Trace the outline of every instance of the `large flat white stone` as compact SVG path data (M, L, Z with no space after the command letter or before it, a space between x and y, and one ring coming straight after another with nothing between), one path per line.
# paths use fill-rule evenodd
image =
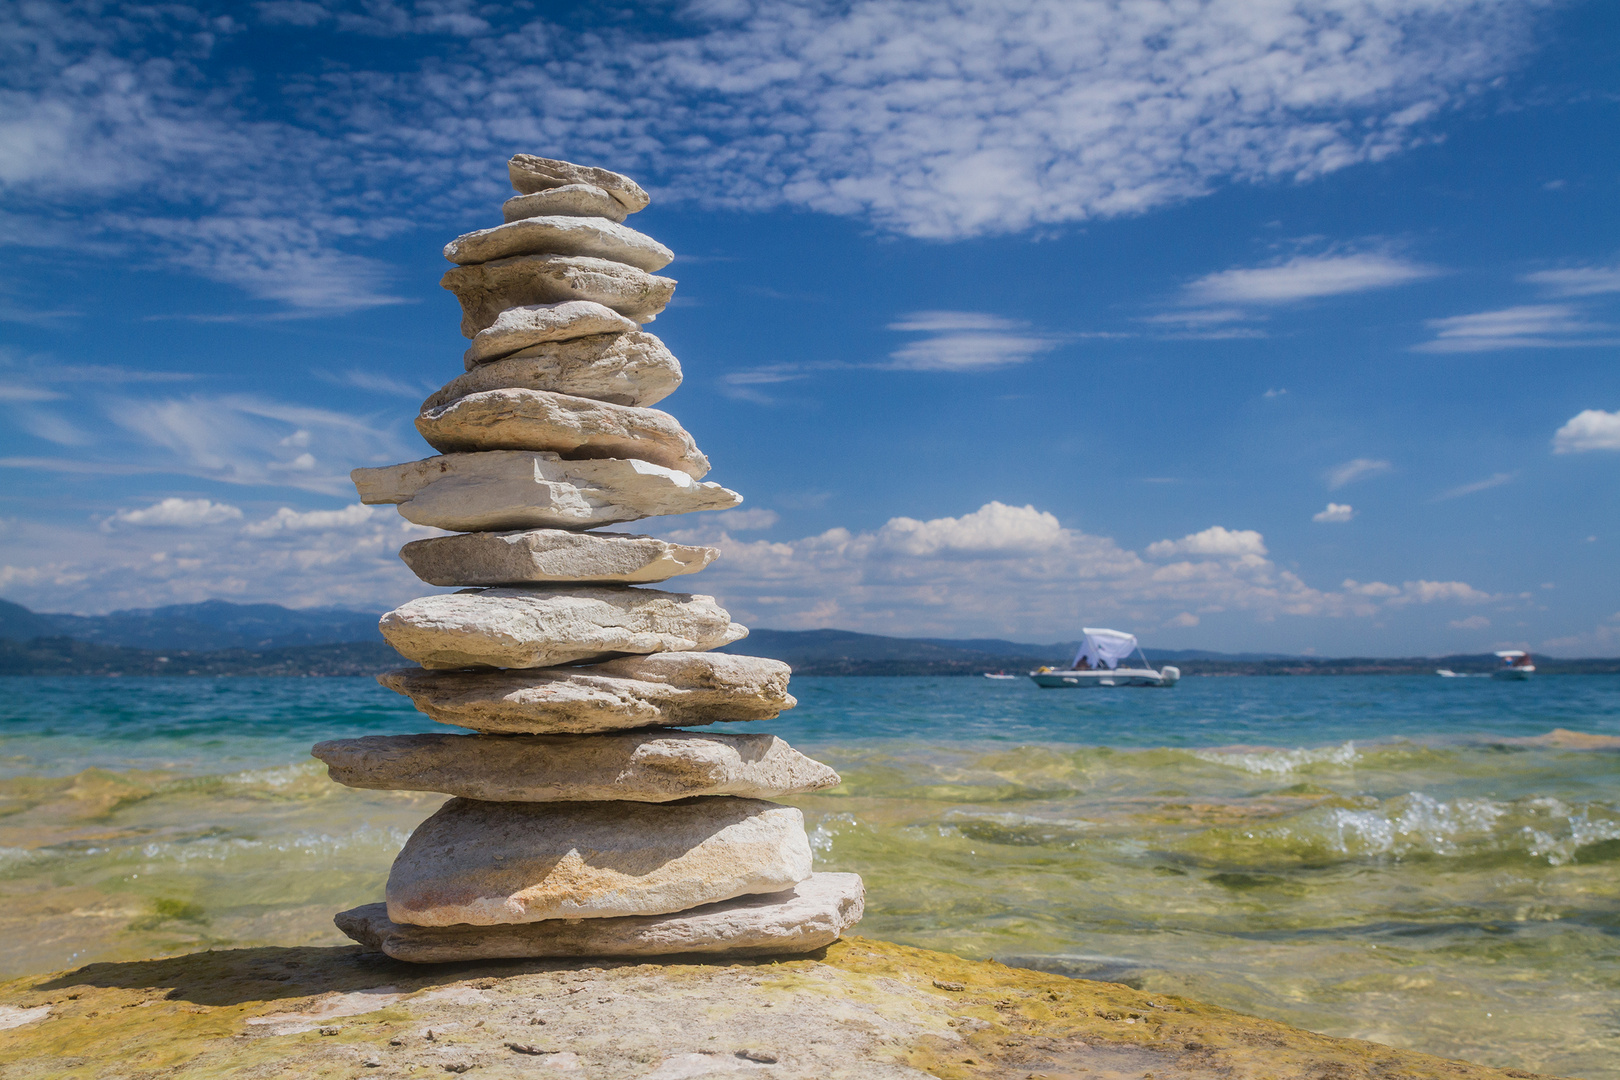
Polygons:
M596 665L562 668L483 671L447 671L405 667L376 676L381 684L411 698L416 708L435 721L489 733L588 733L649 727L698 726L721 722L746 722L773 718L797 703L788 691L791 668L773 659L716 653L666 652L620 658Z
M570 216L541 216L525 218L465 234L449 242L442 251L446 259L461 266L523 255L548 254L595 257L625 264L650 273L662 269L673 260L674 254L669 248L639 231L607 219Z
M493 667L498 668L534 668L605 659L624 654L705 651L739 640L747 635L710 596L614 586L553 586L541 588L495 588L421 597L388 612L378 622L386 641L406 658L429 668Z
M566 958L716 954L740 957L801 954L829 945L863 917L864 887L858 874L816 873L782 893L745 896L670 915L546 921L496 927L421 927L389 920L385 903L372 904L340 913L334 920L340 931L363 945L406 962L433 963L512 958Z
M666 802L699 796L729 796L765 799L829 788L839 783L839 774L769 734L720 735L657 731L620 734L560 735L490 735L422 734L367 737L324 741L310 752L328 765L331 780L354 788L438 792L470 799L500 802L608 801Z
M464 367L470 371L477 365L544 343L573 341L603 334L621 334L638 331L638 323L599 303L588 300L569 300L556 303L524 305L501 310L492 324L477 333L464 355Z
M576 184L587 184L605 190L629 212L633 213L645 208L651 202L646 192L629 177L609 170L525 154L518 154L511 158L508 165L509 177L514 189L525 194Z
M651 322L668 303L677 284L674 279L652 275L622 263L587 256L525 255L452 268L441 277L441 286L455 294L463 307L462 334L469 339L493 325L501 312L514 307L584 300L599 303L639 323Z
M437 407L468 394L494 389L521 388L552 391L624 405L649 406L665 398L679 386L683 375L678 361L655 335L638 331L626 333L607 333L566 341L537 343L493 360L479 358L468 363L467 373L457 377L427 399L423 408Z
M628 212L625 207L604 190L593 185L573 183L512 197L503 204L503 217L508 222L530 217L551 216L601 217L614 222L623 222Z
M431 446L444 453L491 450L553 451L566 459L638 459L682 472L699 480L710 470L709 461L675 417L660 410L625 406L542 390L509 388L472 393L435 408L425 408L416 421L417 430Z
M393 863L386 888L387 914L392 921L420 926L495 925L566 919L665 914L746 895L784 891L811 876L811 853L799 809L751 799L715 797L660 804L629 802L549 803L487 802L453 798L415 830Z
M552 452L487 451L445 455L393 466L352 470L351 475L364 504L397 503L402 516L415 523L455 531L509 530L535 528L586 528L656 516L725 509L741 504L743 497L714 483L695 480L687 474L635 459L564 460Z
M547 529L510 532L474 532L420 539L403 545L399 557L423 580L438 586L486 586L538 583L649 584L701 570L720 555L717 548L682 545L647 536Z

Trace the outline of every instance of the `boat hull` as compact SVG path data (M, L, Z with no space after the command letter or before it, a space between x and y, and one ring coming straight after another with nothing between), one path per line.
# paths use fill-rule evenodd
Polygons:
M1176 679L1154 670L1120 668L1113 670L1055 670L1048 672L1032 672L1029 677L1040 687L1061 689L1072 688L1137 687L1165 687L1174 685Z
M1513 681L1527 681L1534 672L1534 668L1515 667L1498 670L1491 673L1494 679Z

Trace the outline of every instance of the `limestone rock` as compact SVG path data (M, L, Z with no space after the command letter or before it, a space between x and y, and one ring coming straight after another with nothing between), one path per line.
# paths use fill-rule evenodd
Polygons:
M631 534L580 532L550 529L513 532L475 532L421 539L405 544L399 557L423 580L438 586L483 586L548 582L647 584L702 570L719 555L718 549L677 544L655 538Z
M835 770L802 754L770 734L717 735L682 732L641 732L628 734L554 735L493 735L419 734L339 739L316 744L311 753L328 765L331 779L354 788L438 792L470 799L498 802L625 801L660 803L698 796L730 796L765 799L834 787L840 780Z
M674 417L660 410L623 406L546 391L511 388L478 392L421 413L415 422L419 432L435 449L445 452L489 450L530 450L555 452L566 459L638 459L680 471L699 480L710 470L709 461Z
M471 393L494 389L521 388L552 391L624 405L649 406L665 398L679 386L683 375L678 361L655 335L637 331L594 335L573 340L539 343L491 360L475 357L469 360L466 371L425 400L423 408L434 408Z
M657 726L668 727L771 719L797 704L788 691L791 670L786 663L765 658L714 653L668 652L622 658L590 666L512 671L434 671L417 668L398 669L376 676L380 684L411 698L416 708L437 722L493 733L587 733Z
M568 184L512 197L503 204L503 218L509 222L531 217L552 216L599 217L621 223L627 215L627 210L605 190L590 184Z
M547 921L494 928L413 926L390 921L385 904L372 904L341 913L333 920L344 935L402 961L429 963L511 958L640 956L723 953L729 956L795 955L825 947L860 920L864 906L864 886L858 874L817 872L790 890L774 894L745 896L670 915Z
M651 322L668 303L676 285L675 279L655 276L621 263L587 256L529 255L452 268L441 277L441 286L455 294L463 307L462 333L468 338L493 325L500 312L518 306L581 300L595 301L640 323Z
M378 626L388 643L404 656L428 668L496 667L501 668L536 668L609 658L622 654L644 654L668 651L706 651L745 638L747 629L730 621L729 615L710 596L611 586L558 586L546 588L495 588L417 598L383 615Z
M509 160L509 178L515 190L527 194L574 184L588 184L606 191L630 213L644 209L650 202L649 195L629 177L608 170L525 154L517 154Z
M589 300L571 300L558 303L517 306L501 311L491 325L477 334L464 354L464 365L469 371L477 365L545 342L564 342L606 334L616 334L638 331L638 324L604 305Z
M389 919L416 926L499 925L543 920L667 914L744 895L781 892L811 875L811 853L799 809L750 799L712 797L662 804L627 802L561 803L484 802L453 798L415 830L392 865L385 892Z
M462 235L445 246L443 252L446 259L461 266L521 255L552 254L595 257L629 265L650 273L668 266L675 254L666 246L638 231L606 219L574 216L538 216L524 218Z
M742 503L742 496L715 483L695 481L687 474L635 459L565 461L552 452L488 451L445 455L387 467L354 470L350 473L364 504L398 503L401 515L414 523L455 531L506 530L536 528L587 528L655 516L731 508Z

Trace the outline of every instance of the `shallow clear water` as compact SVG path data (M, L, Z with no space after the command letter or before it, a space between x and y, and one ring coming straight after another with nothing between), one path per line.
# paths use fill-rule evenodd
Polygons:
M1189 679L1171 691L1051 691L980 679L794 679L801 707L764 727L840 768L846 782L831 793L801 799L821 866L861 871L870 891L864 934L1188 995L1309 1027L1503 1066L1620 1079L1620 677L1593 676L1518 683L1397 677ZM440 797L350 790L329 783L306 749L322 737L435 729L403 700L365 680L3 679L0 697L0 972L18 973L209 946L338 942L331 913L379 897L391 856Z

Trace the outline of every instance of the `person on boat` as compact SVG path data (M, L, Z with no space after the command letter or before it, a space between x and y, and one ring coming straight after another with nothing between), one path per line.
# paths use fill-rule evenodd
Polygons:
M1082 656L1077 658L1073 668L1075 670L1091 670L1091 666L1086 657Z

